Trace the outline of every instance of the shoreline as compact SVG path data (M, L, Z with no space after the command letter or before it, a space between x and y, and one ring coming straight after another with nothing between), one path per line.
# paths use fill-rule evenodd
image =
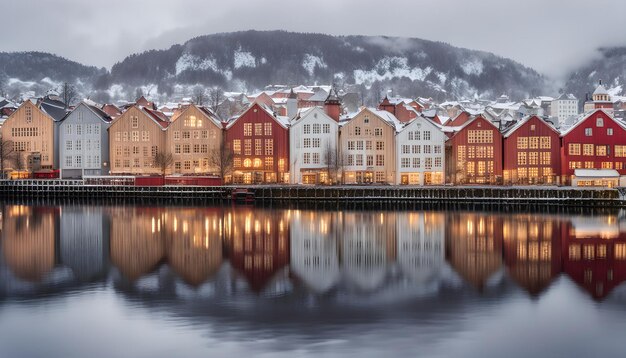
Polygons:
M475 205L506 208L543 207L626 208L626 188L584 188L545 186L518 186L514 187L492 186L356 186L349 185L333 186L278 185L248 186L142 186L86 185L80 180L0 180L0 198L5 199L30 200L59 200L63 201L137 203L175 203L220 204L232 202L231 192L235 189L246 189L254 192L254 205L292 204L339 205L366 204L374 206L384 206L421 204L435 207L440 206L471 206Z

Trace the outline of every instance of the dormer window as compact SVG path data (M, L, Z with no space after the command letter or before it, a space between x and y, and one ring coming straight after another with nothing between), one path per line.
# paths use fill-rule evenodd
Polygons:
M603 127L604 123L603 124L603 119L602 117L598 117L596 120L596 126L599 127Z

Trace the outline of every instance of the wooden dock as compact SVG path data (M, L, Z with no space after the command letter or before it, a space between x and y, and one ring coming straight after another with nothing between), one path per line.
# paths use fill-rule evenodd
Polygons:
M477 204L502 207L547 206L600 208L605 207L626 207L626 188L581 189L568 187L461 187L451 186L429 187L405 186L346 186L338 187L289 185L285 186L218 186L214 187L200 186L141 186L119 185L85 185L82 180L0 180L0 198L29 200L48 199L67 201L89 201L165 203L223 203L232 201L231 191L244 188L254 191L255 203L260 204L286 203L347 204L361 203L384 204L418 203L428 205L473 205Z

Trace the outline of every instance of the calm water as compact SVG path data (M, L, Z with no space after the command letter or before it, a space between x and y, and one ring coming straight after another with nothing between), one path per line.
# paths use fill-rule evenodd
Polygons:
M435 357L554 357L626 356L626 340L626 212L603 215L553 215L452 212L274 210L257 208L36 206L5 205L2 209L0 244L0 357L115 357L298 356L340 355L365 357L398 354Z

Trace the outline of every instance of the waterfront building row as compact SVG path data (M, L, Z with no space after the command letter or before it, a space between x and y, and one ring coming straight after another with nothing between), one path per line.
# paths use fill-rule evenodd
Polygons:
M331 91L322 106L298 109L294 95L286 99L287 115L282 117L260 102L254 102L240 115L224 122L208 108L189 104L169 117L157 110L143 97L123 111L109 111L85 100L70 111L63 111L59 104L54 104L55 112L39 103L26 101L7 119L1 129L3 140L12 142L14 151L22 158L21 162L4 158L4 170L59 170L63 178L74 178L89 175L218 175L227 183L360 184L374 183L396 185L491 184L536 184L596 186L618 186L619 176L626 175L626 126L602 108L596 108L579 117L567 129L560 131L550 122L539 116L529 116L504 128L483 116L462 112L443 123L436 115L427 117L416 103L384 99L379 108L361 108L353 114L342 114L342 106L335 92ZM157 157L165 155L170 158L160 163Z

